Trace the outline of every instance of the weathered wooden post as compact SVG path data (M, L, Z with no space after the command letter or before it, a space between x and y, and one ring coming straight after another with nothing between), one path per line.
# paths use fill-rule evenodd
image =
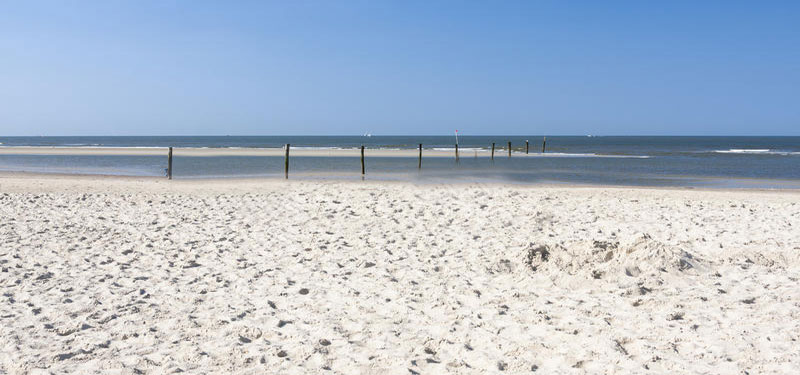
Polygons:
M418 169L421 169L422 159L422 145L420 142L419 147L419 154L418 165Z
M508 145L508 156L510 159L511 155L511 143L509 140Z
M546 137L543 138L542 149L542 153L545 153L546 145Z
M289 167L289 156L290 144L286 144L285 147L285 178L288 179Z
M495 149L495 144L493 141L491 149L491 158L493 161Z
M525 141L526 145L526 154L529 154L529 141L527 140Z
M362 178L364 177L365 173L365 165L364 156L365 148L363 144L361 147L361 172Z
M172 175L173 155L173 147L169 147L168 156L168 163L167 176L169 180L172 180Z
M455 147L455 158L458 163L459 160L458 143L457 144L456 142Z

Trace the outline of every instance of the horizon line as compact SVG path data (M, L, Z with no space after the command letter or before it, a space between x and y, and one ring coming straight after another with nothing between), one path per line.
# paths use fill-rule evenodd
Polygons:
M148 135L114 135L83 134L79 135L0 135L0 138L49 137L363 137L367 138L374 137L454 137L454 134L410 134L406 135L398 134L367 135L359 134L340 134L336 135L324 134L315 135L311 134L303 135L298 134L290 135L246 134L218 134ZM487 137L491 136L498 137L596 137L800 137L800 134L793 135L789 134L780 134L758 135L749 134L739 135L711 134L694 135L684 134L677 134L673 135L665 134L603 134L599 135L595 134L459 134L459 137Z

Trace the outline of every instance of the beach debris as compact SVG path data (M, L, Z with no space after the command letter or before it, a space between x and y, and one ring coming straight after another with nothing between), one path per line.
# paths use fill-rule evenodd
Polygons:
M617 339L613 340L615 345L614 346L616 350L627 356L629 353L625 347L624 345L628 343L629 340L621 339Z
M626 266L624 270L626 276L635 277L640 275L641 274L641 270L636 266Z
M262 337L262 332L260 328L254 327L244 327L238 331L239 341L243 343L249 343L253 341Z
M527 257L526 264L530 267L535 273L541 265L549 260L550 250L547 246L543 245L534 245L532 242L527 250Z
M684 312L678 311L680 312L671 313L673 314L668 315L667 319L668 321L672 321L683 320L684 318Z

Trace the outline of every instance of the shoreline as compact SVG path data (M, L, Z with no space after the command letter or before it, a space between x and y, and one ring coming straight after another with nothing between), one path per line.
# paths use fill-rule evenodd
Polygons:
M132 186L153 183L165 186L173 186L179 190L183 185L195 188L227 186L234 187L285 186L309 184L366 186L379 186L442 187L477 187L504 188L526 190L558 189L569 190L623 190L724 193L741 193L800 194L800 188L743 188L717 187L622 185L578 184L574 183L522 183L454 181L450 182L391 179L369 179L361 180L359 175L354 174L352 178L333 177L329 178L315 178L316 174L305 176L297 174L287 180L282 176L270 177L181 178L169 180L165 177L91 174L46 173L30 172L16 172L0 171L0 193L4 192L2 187L10 182L35 181L42 183L53 181L82 183L103 182L117 185L131 182Z
M15 146L13 147L0 147L0 154L13 155L102 155L106 156L115 155L134 156L167 156L168 147L50 147L28 146ZM285 157L285 148L174 148L172 153L176 156L192 156L196 157L211 156L260 156ZM293 147L290 150L290 157L312 156L321 157L360 157L360 148L322 149L313 149ZM371 156L388 157L418 157L419 153L418 149L366 149ZM454 157L453 152L423 148L423 157Z
M0 155L86 155L109 156L166 156L170 147L88 147L50 146L0 146ZM285 157L285 148L220 148L190 147L182 148L174 147L172 153L176 156L206 157L221 156L244 156ZM290 157L360 157L360 148L320 148L290 147ZM512 147L512 157L607 158L629 158L644 159L650 157L645 155L624 155L585 153L533 152L526 154L519 149ZM419 149L371 148L366 148L365 151L369 157L384 157L419 158ZM455 158L455 149L429 148L423 148L423 159L428 157L443 158ZM491 157L491 150L483 148L460 148L459 157L470 158L474 157L487 158ZM495 151L495 158L509 157L507 148L497 147Z
M657 156L615 155L547 153L513 151L511 156L503 149L496 150L494 159L489 165L490 150L459 151L462 168L453 168L451 164L456 159L453 150L423 149L421 170L416 169L419 153L418 149L366 149L367 179L386 181L406 181L418 183L465 183L494 181L500 184L544 186L555 185L643 187L727 190L729 189L800 190L800 175L783 160L774 165L744 164L743 168L731 167L730 161L715 161L699 169L693 164ZM7 173L30 173L44 175L150 176L161 177L168 160L168 148L154 147L74 147L0 146L0 171ZM285 150L281 148L173 148L173 155L178 158L177 179L205 180L210 179L269 179L282 177ZM342 180L359 179L358 164L360 149L325 149L291 148L290 164L297 167L290 170L290 178L309 180ZM354 163L349 167L344 167L345 163ZM721 170L714 169L719 163Z

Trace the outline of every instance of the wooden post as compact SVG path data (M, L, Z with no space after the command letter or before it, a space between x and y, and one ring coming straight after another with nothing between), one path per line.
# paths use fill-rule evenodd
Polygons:
M288 179L289 167L289 156L290 144L286 144L285 147L285 178Z
M361 147L361 170L362 178L364 177L365 173L365 165L364 156L365 148L363 144Z
M546 137L543 138L542 149L542 153L545 153L546 145Z
M168 161L167 176L170 181L172 178L172 174L173 154L173 147L169 147L168 156Z
M418 165L418 169L421 169L422 159L422 145L420 142L419 147L419 156Z
M509 140L508 145L508 156L510 159L511 155L511 143Z
M455 147L455 156L457 163L459 159L458 145L456 142Z
M526 154L529 154L529 142L530 141L526 140Z
M491 149L491 158L493 161L495 149L495 144L493 141Z

